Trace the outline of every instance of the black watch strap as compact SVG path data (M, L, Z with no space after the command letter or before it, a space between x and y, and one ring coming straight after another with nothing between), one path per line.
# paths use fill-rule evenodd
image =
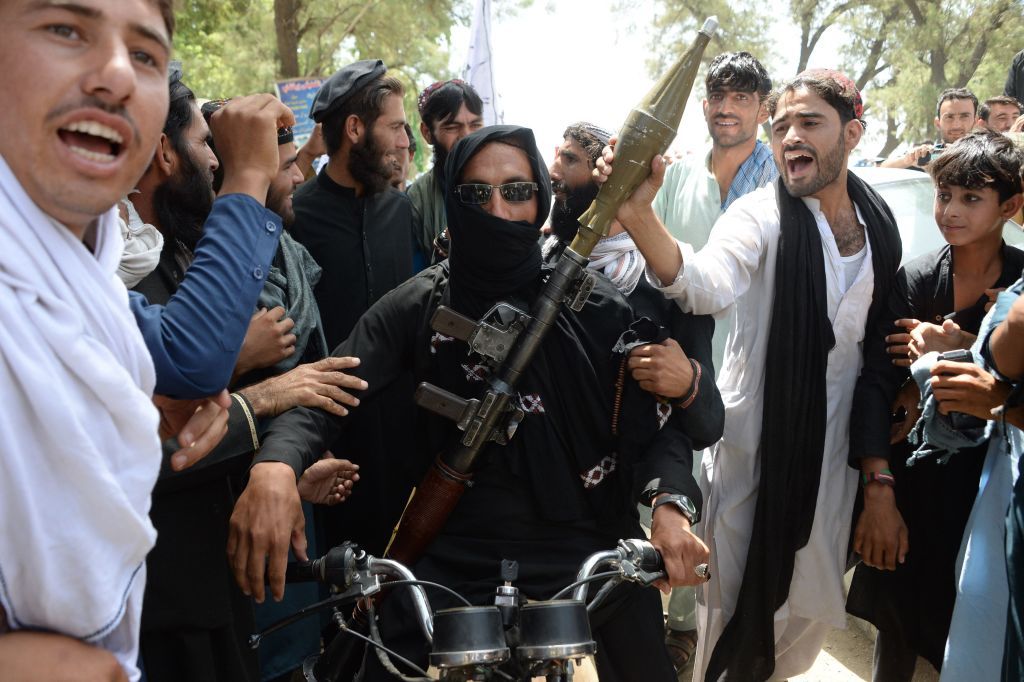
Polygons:
M662 505L669 504L676 507L687 519L691 526L697 523L700 517L699 512L693 502L688 496L680 494L669 494L661 497L655 500L652 505L652 512Z

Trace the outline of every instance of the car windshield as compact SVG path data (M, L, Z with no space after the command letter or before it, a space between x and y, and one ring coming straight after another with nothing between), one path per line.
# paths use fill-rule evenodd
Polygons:
M941 248L946 243L936 225L933 216L934 187L929 175L912 171L909 175L902 171L885 172L889 169L858 169L857 172L880 194L889 206L897 222L903 245L903 263L920 255ZM1018 224L1008 220L1003 229L1003 237L1007 243L1024 249L1024 232Z

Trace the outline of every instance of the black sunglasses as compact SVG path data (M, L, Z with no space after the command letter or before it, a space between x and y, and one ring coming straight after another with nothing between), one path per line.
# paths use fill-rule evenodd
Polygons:
M538 190L538 184L534 182L512 182L495 186L484 184L463 184L455 186L453 191L461 203L469 205L480 205L485 204L490 200L493 189L497 189L504 200L511 203L519 203L528 201L533 198L534 192Z

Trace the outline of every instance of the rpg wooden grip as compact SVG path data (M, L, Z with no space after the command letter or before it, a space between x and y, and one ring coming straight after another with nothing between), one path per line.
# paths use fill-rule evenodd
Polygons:
M388 557L409 566L415 563L438 534L461 497L472 476L455 471L438 458L430 468L413 495L403 514L396 535L387 552Z

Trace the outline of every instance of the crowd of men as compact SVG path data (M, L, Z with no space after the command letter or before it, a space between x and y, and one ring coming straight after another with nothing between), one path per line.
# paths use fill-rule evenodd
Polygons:
M491 602L506 559L518 562L517 585L528 600L546 600L572 581L584 557L646 533L665 559L668 618L656 590L622 586L590 617L600 680L776 680L805 673L849 611L876 624L873 680L911 680L919 655L949 679L1024 680L1024 482L1017 476L1024 424L1024 252L1002 242L1003 225L1024 206L1024 154L1004 133L1024 126L1012 67L1005 94L980 101L967 89L945 90L935 106L938 137L882 164L928 171L936 185L934 219L948 246L905 262L894 215L880 195L846 167L865 130L862 99L853 81L835 70L810 70L775 86L761 62L745 51L714 56L701 95L710 148L670 164L660 155L588 258L594 288L580 305L562 305L530 364L508 386L501 359L435 328L439 310L508 327L510 310L528 311L566 258L584 212L615 167L615 138L594 122L569 123L549 169L526 126L484 126L480 95L460 79L434 82L418 96L419 132L433 151L433 167L409 183L413 140L404 87L379 59L351 63L325 81L309 112L318 130L296 149L293 113L273 96L218 93L203 103L188 86L187 68L170 61L174 19L171 0L11 0L0 5L0 83L16 96L0 113L0 294L0 514L0 677L6 680L287 680L339 632L314 625L251 649L247 639L263 624L318 599L316 588L285 583L286 565L352 539L376 556L386 553L414 488L439 469L460 487L460 499L410 568L482 605ZM434 462L463 438L456 424L416 405L414 391L422 382L469 400L502 389L512 405L497 440L485 446L470 475ZM388 647L424 667L429 651L401 589L380 605L380 632ZM376 655L368 655L356 679L393 680ZM856 566L848 600L842 576Z

